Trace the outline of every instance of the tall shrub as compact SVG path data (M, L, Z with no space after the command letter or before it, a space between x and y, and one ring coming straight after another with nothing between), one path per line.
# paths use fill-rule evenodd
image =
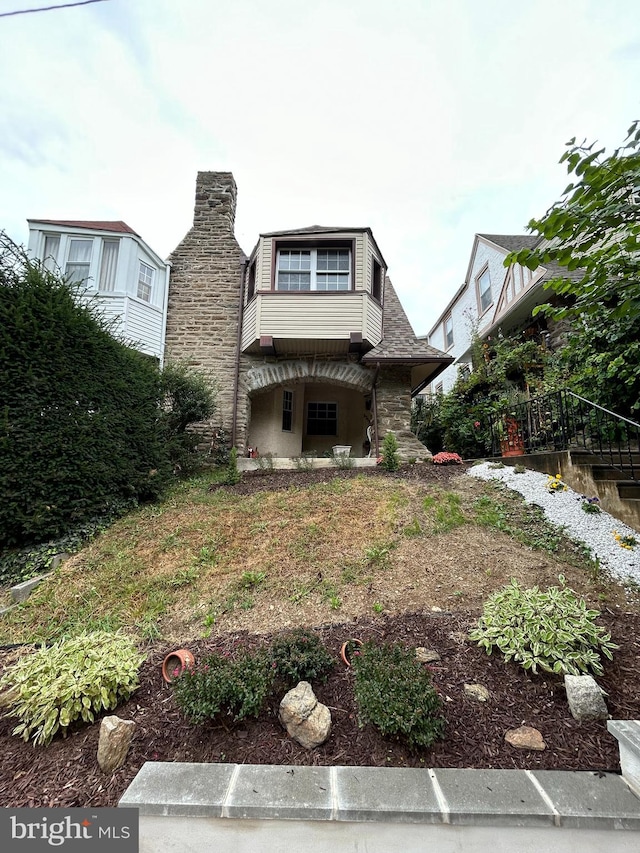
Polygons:
M25 544L59 536L71 526L106 512L123 500L151 498L159 493L170 473L159 406L161 391L159 371L152 360L115 340L94 308L79 304L74 287L30 258L6 237L0 234L0 546Z

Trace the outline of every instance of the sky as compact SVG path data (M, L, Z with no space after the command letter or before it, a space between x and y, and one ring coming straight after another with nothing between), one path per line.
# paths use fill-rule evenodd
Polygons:
M103 0L90 5L0 18L0 228L19 244L28 241L27 218L125 220L161 257L168 257L192 224L196 172L232 171L238 187L236 236L247 255L261 233L318 224L371 228L416 334L427 334L465 278L475 233L524 234L530 218L541 216L560 196L567 182L566 168L558 163L568 139L596 141L610 151L622 142L633 119L640 118L640 4L635 0L253 0ZM66 0L0 0L0 13L52 5Z

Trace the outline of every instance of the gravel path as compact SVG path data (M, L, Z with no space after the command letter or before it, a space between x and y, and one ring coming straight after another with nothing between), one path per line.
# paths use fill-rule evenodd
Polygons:
M507 487L520 493L527 503L539 505L549 520L563 529L572 539L581 541L590 549L593 557L599 559L601 565L618 581L640 584L640 534L603 510L599 514L585 512L582 507L586 497L577 493L568 487L563 491L551 492L548 487L550 480L548 475L529 470L518 475L511 465L502 468L492 467L496 463L482 463L468 469L468 474L483 480L499 480ZM638 540L638 545L629 550L621 546L615 537L616 533L621 537L629 536Z

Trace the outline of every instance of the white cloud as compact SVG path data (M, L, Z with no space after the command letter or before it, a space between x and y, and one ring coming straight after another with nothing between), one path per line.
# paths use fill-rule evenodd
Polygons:
M565 141L574 134L616 145L639 110L634 85L640 53L640 27L635 0L604 4L591 0L515 4L506 0L402 0L321 0L311 5L292 0L180 0L112 0L85 7L0 20L0 78L10 82L0 94L0 223L15 239L26 239L26 216L126 219L160 254L167 255L189 228L197 170L233 170L239 187L237 233L247 252L261 231L315 224L371 225L416 332L426 333L464 278L474 232L516 233L555 201L565 182L558 161Z

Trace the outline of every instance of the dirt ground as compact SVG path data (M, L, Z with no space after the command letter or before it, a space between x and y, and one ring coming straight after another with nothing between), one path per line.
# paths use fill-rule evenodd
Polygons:
M101 772L95 759L100 724L74 727L66 738L58 736L47 748L33 747L10 735L14 722L9 718L0 719L0 806L114 806L145 761L177 761L398 766L569 769L619 771L617 743L608 733L604 722L577 723L569 713L561 678L529 674L481 651L466 638L488 593L515 576L527 584L551 585L562 572L570 585L583 592L602 610L599 619L620 646L599 682L606 692L610 716L620 719L640 719L640 694L637 688L637 662L640 655L640 614L623 590L547 553L519 545L504 533L467 524L431 541L422 536L403 536L387 565L358 581L340 586L340 609L331 610L322 583L294 602L282 595L276 585L257 594L251 610L234 609L222 615L208 638L181 614L173 614L162 641L149 645L138 691L115 713L136 722L136 733L124 766L110 775ZM334 724L327 743L309 753L289 738L277 719L279 696L256 718L234 726L224 719L197 726L185 721L160 673L163 657L177 647L188 647L197 659L208 651L227 651L264 644L275 631L303 624L315 628L337 662L326 684L314 684L319 700L330 707ZM395 740L381 737L371 726L359 727L353 696L353 674L339 659L340 644L351 637L401 642L406 646L427 646L442 657L431 669L434 684L441 697L446 724L445 737L428 750L412 752ZM420 495L435 484L474 495L482 486L457 467L413 466L392 475ZM260 489L300 488L336 474L335 470L244 475L241 483L231 488L241 495ZM505 731L525 723L540 730L547 746L542 752L516 750L504 741ZM481 704L464 693L464 684L479 683L489 689L490 701ZM30 647L0 651L0 669ZM377 468L366 476L382 476Z

